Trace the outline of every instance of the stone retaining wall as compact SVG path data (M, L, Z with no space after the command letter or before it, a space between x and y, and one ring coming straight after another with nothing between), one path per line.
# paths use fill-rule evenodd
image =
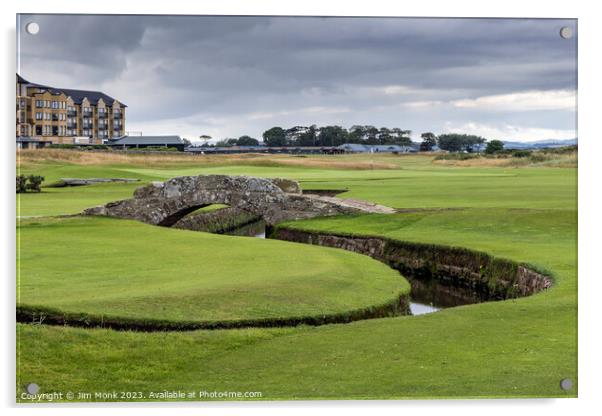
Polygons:
M487 253L461 248L401 241L384 237L366 236L356 236L308 231L278 226L270 230L269 238L339 248L369 256L399 270L403 275L418 279L435 279L446 285L474 290L483 300L498 300L531 295L551 286L551 279L525 264L519 264L510 260L493 257Z

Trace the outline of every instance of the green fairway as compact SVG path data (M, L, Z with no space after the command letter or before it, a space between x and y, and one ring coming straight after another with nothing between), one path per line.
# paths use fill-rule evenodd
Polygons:
M77 217L60 219L39 219L24 221L19 228L20 243L18 304L49 307L67 312L141 319L159 319L173 321L226 321L230 320L319 316L339 313L390 303L409 291L409 284L396 272L384 265L367 257L342 251L269 240L248 239L156 227L131 221L104 218Z
M70 164L40 163L22 166L21 171L28 174L35 173L46 177L45 184L54 182L63 177L89 178L94 177L120 177L141 179L139 184L99 184L75 188L44 188L40 195L19 194L21 216L59 215L77 213L88 207L130 197L135 188L153 180L163 181L175 176L215 174L244 175L266 177L286 177L301 181L302 189L350 189L341 196L376 202L396 208L462 207L557 208L575 207L576 168L462 168L433 165L429 156L398 156L384 155L373 157L377 162L381 160L398 165L399 169L375 170L349 170L288 166L282 167L237 165L205 166L201 163L192 164L189 160L177 166L168 166L164 168L135 166L126 164L108 166L105 172L101 167ZM322 161L336 160L336 155L316 158Z
M530 263L552 275L552 288L527 298L455 307L427 315L373 319L345 324L308 327L151 333L18 324L17 392L33 380L45 391L139 391L145 394L162 390L261 391L263 400L318 399L364 399L474 397L573 397L577 395L577 170L573 168L534 168L460 167L434 165L427 156L373 156L397 168L364 170L319 167L180 164L167 166L111 165L109 177L139 177L142 183L180 175L222 173L299 179L304 189L350 189L342 195L412 210L390 215L364 215L296 221L284 225L310 230L359 235L377 235L400 240L470 248L515 261ZM155 227L123 220L75 217L62 219L36 218L22 220L18 230L21 258L19 271L20 303L43 304L68 310L142 317L217 319L348 310L377 303L408 287L399 274L366 257L334 249L249 238L221 236ZM20 216L43 216L78 212L88 206L128 197L137 185L105 184L76 188L44 189L44 193L22 195ZM98 167L45 162L22 167L29 172L52 177L99 177ZM570 392L559 389L562 378L571 378L576 386ZM210 292L212 300L200 295L200 291ZM344 156L343 161L360 159Z

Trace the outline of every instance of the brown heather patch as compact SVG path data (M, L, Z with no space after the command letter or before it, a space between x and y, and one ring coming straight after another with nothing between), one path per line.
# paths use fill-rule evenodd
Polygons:
M17 152L17 159L20 164L35 164L51 162L56 162L86 165L129 165L145 167L167 167L185 164L190 165L215 166L234 165L267 166L284 166L338 169L358 169L362 170L377 169L397 169L398 165L386 162L334 156L314 156L298 157L287 155L247 154L227 155L194 155L183 153L129 153L105 151L83 151L64 149L26 149Z
M568 168L576 168L578 164L578 155L576 151L564 154L555 154L533 153L538 156L534 161L531 157L519 158L512 157L500 158L494 158L478 157L473 159L461 160L432 160L434 164L447 166L460 167L545 167Z

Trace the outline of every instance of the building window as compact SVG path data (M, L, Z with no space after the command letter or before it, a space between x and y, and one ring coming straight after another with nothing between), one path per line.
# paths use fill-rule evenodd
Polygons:
M43 118L43 113L41 112L36 112L35 115L35 119L38 120L42 120Z
M44 104L42 100L36 100L36 108L42 108Z

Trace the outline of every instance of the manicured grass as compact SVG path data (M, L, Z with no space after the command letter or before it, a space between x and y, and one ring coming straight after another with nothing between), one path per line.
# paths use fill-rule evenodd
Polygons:
M383 236L403 240L467 247L520 262L528 262L550 272L555 282L550 290L527 298L459 307L417 317L398 317L315 327L150 333L26 325L18 325L18 393L27 382L36 381L43 391L159 391L166 389L221 391L262 391L264 400L462 397L576 397L577 388L566 392L559 388L560 379L571 378L577 386L577 367L576 168L472 168L436 166L423 156L380 156L384 162L397 164L399 169L361 171L319 168L246 166L119 166L119 176L158 181L182 174L223 173L291 177L302 181L303 188L350 188L346 196L369 200L400 208L470 208L459 210L432 210L394 214L321 219L295 222L294 226L317 230ZM74 226L76 239L69 250L59 250L71 237L70 228L55 224L31 226L33 219L24 222L22 230L33 231L30 241L42 251L58 253L64 262L76 261L87 274L116 266L113 257L123 255L120 267L129 274L145 264L163 267L155 258L177 247L187 255L168 259L164 271L194 273L184 259L203 257L202 271L229 267L206 256L219 241L229 241L228 250L238 251L246 247L248 257L282 262L274 270L297 269L302 276L315 270L313 266L301 267L297 261L313 261L325 248L315 246L311 256L288 250L284 259L273 259L271 253L282 250L284 242L217 236L138 225L123 230L122 241L103 244L104 262L78 254L100 252L91 242L118 233L108 230L121 220L95 219L91 223ZM26 285L58 270L71 277L70 268L44 257L21 262L20 284ZM69 199L57 197L55 214L82 206L95 186L72 189ZM43 200L51 194L29 195L21 210L29 215L45 215L53 209ZM103 286L84 285L85 277L80 275L79 292L102 292ZM36 166L36 173L51 175L56 166L48 162ZM193 241L215 238L206 250L199 250ZM248 269L229 257L219 259L246 273ZM80 173L63 176L86 177L87 166L77 165ZM276 285L286 300L294 290ZM150 229L163 233L160 242L151 237ZM35 271L35 261L45 262L50 267ZM133 261L122 252L126 248L133 254ZM78 303L74 296L66 294L68 302ZM62 234L60 244L51 235ZM110 184L106 191L123 185ZM22 256L30 255L23 244ZM113 243L123 249L111 251Z
M17 195L17 215L22 218L77 214L82 212L86 208L102 205L108 202L124 199L131 198L135 189L142 185L139 183L118 183L106 184L104 183L85 186L75 187L51 188L42 188L42 193L23 193Z
M104 218L77 217L54 219L34 219L22 222L18 230L20 241L18 304L48 307L67 312L141 319L157 319L173 321L209 321L316 316L340 313L393 302L401 295L409 292L409 284L396 272L384 265L367 257L347 252L270 240L248 239L156 227L132 221Z
M102 166L88 166L76 164L60 164L48 162L23 165L21 172L40 174L46 177L46 183L50 183L62 177L118 177L137 178L142 181L138 184L105 184L74 188L44 189L41 194L19 196L20 206L18 215L28 216L74 214L90 206L130 197L135 188L153 180L165 180L175 176L209 174L226 174L268 177L285 177L299 180L304 189L350 189L340 196L371 201L398 208L459 207L556 208L576 207L576 169L554 168L470 168L439 166L432 163L433 156L416 156L374 155L373 160L398 165L400 169L374 170L348 170L290 166L282 167L235 165L191 164L190 162L158 168L124 164L107 166L104 172ZM362 155L340 156L365 161L368 156ZM312 157L319 160L336 160L337 156Z
M362 233L380 233L405 239L485 249L495 255L534 262L553 273L555 284L549 291L527 298L453 308L429 315L370 320L350 324L277 331L200 331L192 333L147 334L51 327L19 326L22 380L42 380L49 390L84 389L95 391L109 385L116 389L150 391L179 388L184 389L263 391L263 399L353 398L504 397L576 396L576 390L566 392L559 389L559 380L567 377L577 380L576 359L575 214L568 212L499 209L438 212L312 221L311 228L330 229L354 231L354 223ZM494 220L498 227L488 227Z

